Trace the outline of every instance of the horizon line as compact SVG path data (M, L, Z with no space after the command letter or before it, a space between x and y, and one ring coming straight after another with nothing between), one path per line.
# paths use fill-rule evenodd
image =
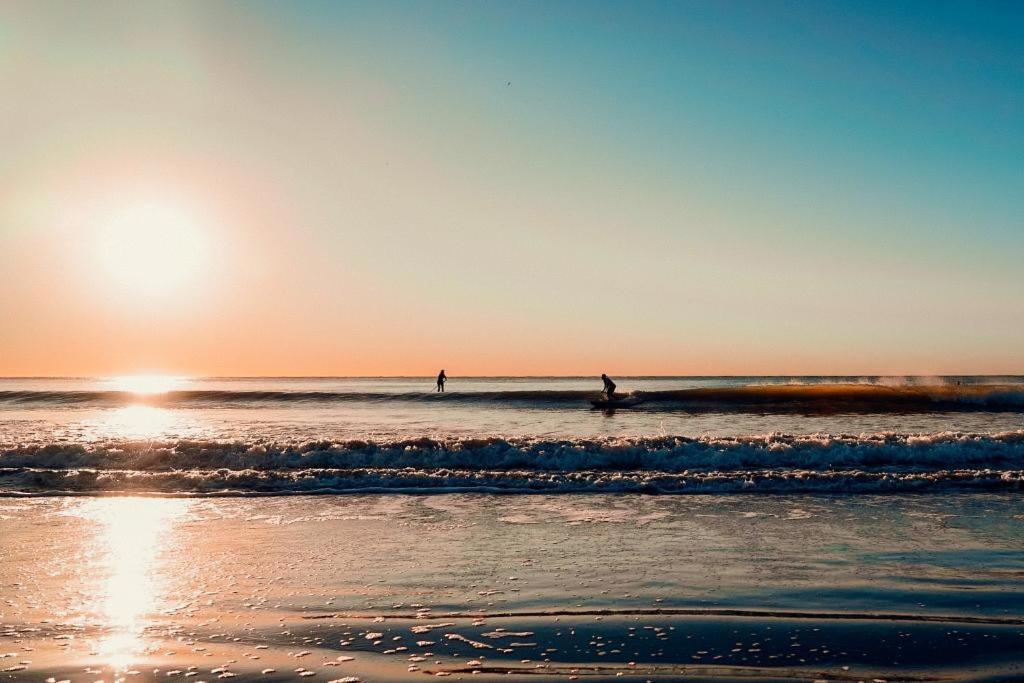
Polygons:
M138 373L134 374L89 375L18 375L0 376L0 381L11 380L74 380L111 379L127 377L172 377L190 380L248 380L253 379L276 380L304 380L320 379L324 380L391 379L432 379L434 374L422 375L186 375L167 373ZM971 377L1014 378L1024 377L1023 373L950 373L900 374L885 373L767 374L615 374L616 377L631 379L706 379L729 378L840 378L852 377L905 378L967 378ZM454 375L454 377L464 379L587 379L601 377L599 373L581 375Z

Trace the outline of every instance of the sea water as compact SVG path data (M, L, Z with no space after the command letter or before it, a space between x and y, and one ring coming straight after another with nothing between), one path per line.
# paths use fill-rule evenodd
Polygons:
M1024 673L1024 505L1024 379L1016 377L882 378L617 378L620 392L636 401L628 410L593 408L601 383L595 378L452 378L441 395L430 378L340 379L8 379L0 388L0 680L250 680L399 681L430 675L469 679L704 680L1020 680Z
M25 494L122 492L177 494L341 493L357 491L652 492L659 493L941 491L954 489L1019 490L1024 468L1024 377L796 377L618 378L618 391L639 401L629 408L609 410L592 406L602 387L598 378L451 378L444 393L436 392L432 378L307 378L177 379L157 390L108 379L0 379L0 491Z

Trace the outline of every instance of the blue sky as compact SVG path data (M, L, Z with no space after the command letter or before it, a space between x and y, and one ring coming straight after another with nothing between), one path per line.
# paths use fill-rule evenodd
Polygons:
M277 17L287 34L309 38L329 65L332 54L352 55L401 89L410 106L396 114L396 124L412 127L447 117L465 127L430 135L443 148L468 138L490 154L507 141L527 145L518 161L529 167L541 147L564 152L551 162L567 176L596 172L591 165L632 168L654 184L678 184L737 202L763 202L783 212L806 207L853 224L823 231L840 246L878 250L882 237L947 261L960 260L949 248L956 246L1000 260L1022 243L1021 213L1024 191L1024 9L1015 3L659 2L636 3L407 3L354 6L330 3L309 6L305 15Z

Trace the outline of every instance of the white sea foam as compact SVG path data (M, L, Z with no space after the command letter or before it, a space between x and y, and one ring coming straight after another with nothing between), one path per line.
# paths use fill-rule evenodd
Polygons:
M596 471L548 472L525 470L492 471L447 469L443 470L405 469L310 470L265 471L257 470L194 470L163 472L146 472L111 470L47 470L25 469L0 471L0 491L9 494L86 494L119 492L185 495L261 495L355 493L444 493L448 492L545 493L612 492L657 493L920 492L956 489L1019 489L1024 487L1024 470L954 469L919 472L848 470L821 471L805 470L757 470L726 472L671 473L652 471Z
M654 492L899 491L955 487L980 488L1019 487L1024 466L1024 429L994 434L947 432L934 434L800 435L774 434L744 437L674 437L553 440L501 438L286 444L196 441L162 443L123 441L94 444L57 444L11 447L0 452L0 493L132 491L177 494L270 494L365 491L646 491Z
M738 437L665 437L549 440L489 438L441 439L426 438L388 441L309 442L300 444L279 444L209 441L114 441L96 444L51 444L8 447L0 452L0 468L82 469L152 471L220 468L233 470L458 468L488 470L522 469L569 472L583 470L719 471L724 472L755 468L822 470L856 468L942 469L980 466L1010 468L1024 468L1024 429L993 434L946 432L931 434L826 434L794 435L777 433Z

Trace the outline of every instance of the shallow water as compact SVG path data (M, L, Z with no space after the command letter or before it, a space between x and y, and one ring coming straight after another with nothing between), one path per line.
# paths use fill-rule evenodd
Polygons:
M462 495L183 499L110 497L10 499L0 503L1 580L0 679L93 681L186 679L208 681L228 673L260 680L404 680L428 674L519 679L529 674L553 677L726 680L756 677L772 680L1015 680L1024 675L1024 513L1016 493L933 496L808 496Z

